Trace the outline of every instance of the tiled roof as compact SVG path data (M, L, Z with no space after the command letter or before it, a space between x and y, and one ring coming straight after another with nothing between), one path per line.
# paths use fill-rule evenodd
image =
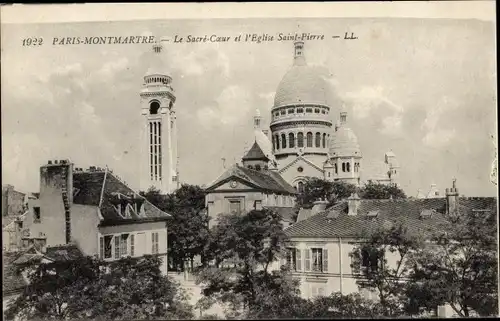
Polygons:
M72 244L63 245L50 247L47 247L45 255L46 258L56 261L65 261L74 260L80 258L84 256L80 249L76 245Z
M289 223L293 223L296 221L292 218L295 216L295 209L292 207L280 207L268 206L263 207L278 213L284 221L291 222Z
M163 220L170 218L171 216L156 207L114 176L110 171L105 172L75 172L73 175L73 188L79 192L74 196L73 203L78 204L96 206L100 206L101 213L104 219L100 225L113 225ZM118 214L111 201L115 197L115 193L120 193L123 195L128 195L132 194L136 197L144 199L144 207L145 217L140 217L134 214L130 217L125 218ZM101 193L102 195L102 203L101 200Z
M297 193L294 188L290 185L277 173L273 171L259 171L236 165L234 165L223 174L213 183L207 188L208 192L218 186L232 177L236 177L241 179L264 190L275 192L282 194L295 194Z
M258 144L256 140L250 149L247 153L242 159L243 160L265 160L267 161L268 159Z
M410 233L421 233L426 234L449 223L445 220L446 202L445 198L427 199L361 200L356 216L347 215L348 209L346 200L327 210L295 224L286 230L288 237L358 237L362 232L367 232L396 223L403 223L407 226ZM496 198L459 198L459 212L465 214L474 210L485 209L496 211ZM423 210L434 210L433 215L429 217L421 218L420 215ZM367 214L373 211L379 211L376 218L368 217ZM339 216L331 214L335 211Z

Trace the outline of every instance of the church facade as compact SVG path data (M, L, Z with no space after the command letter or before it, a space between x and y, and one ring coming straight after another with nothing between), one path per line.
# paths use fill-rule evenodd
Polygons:
M304 52L304 42L297 40L294 44L294 54L292 66L284 76L277 88L273 105L271 109L270 133L260 129L260 121L254 136L266 136L266 143L262 137L259 144L271 146L270 156L279 174L300 192L307 177L315 177L332 181L344 181L359 186L362 179L381 183L398 185L399 167L395 154L391 151L385 153L384 167L378 175L370 177L363 177L363 156L357 137L349 125L347 111L341 111L335 126L333 111L339 106L331 106L328 100L330 89L328 84L323 77L316 72L314 68L307 65ZM256 118L261 117L258 113Z
M174 105L176 98L172 84L172 77L164 70L164 66L161 61L162 46L158 43L154 44L150 67L144 77L144 81L142 89L140 93L141 109L141 113L143 117L143 123L141 141L141 159L140 163L141 169L140 189L144 191L148 190L152 186L159 190L164 194L173 192L178 186L177 137L177 123Z

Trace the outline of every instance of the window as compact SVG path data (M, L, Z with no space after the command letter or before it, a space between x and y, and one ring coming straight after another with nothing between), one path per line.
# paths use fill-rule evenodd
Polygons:
M318 108L316 108L315 111L315 113L320 113L320 109Z
M121 235L120 244L120 254L123 258L123 256L127 256L128 248L128 240L129 234L123 234Z
M306 113L312 113L313 112L312 108L306 108Z
M104 258L111 258L112 256L112 242L113 236L109 235L105 236L104 237L104 243L103 247L104 254Z
M315 142L315 147L322 147L320 146L321 144L321 135L318 131L318 133L316 133Z
M230 200L229 203L229 211L230 213L234 213L238 214L241 213L241 201L239 200Z
M133 234L131 234L130 239L130 255L133 257L135 254L135 235Z
M349 172L350 172L350 163L346 163L346 171Z
M276 149L280 149L280 147L279 136L277 135L275 135L276 147Z
M150 115L158 114L158 111L160 107L160 104L158 102L154 101L150 103L150 107L149 109Z
M34 223L40 223L41 219L41 214L40 207L35 207L33 208L34 212Z
M281 135L282 147L282 148L286 148L286 136L287 135L283 134Z
M328 272L328 253L327 249L319 248L313 248L309 250L306 250L305 263L305 267L306 271L323 272Z
M313 134L310 132L308 132L307 135L307 147L312 147L313 145Z
M276 148L275 136L272 136L272 147L274 151Z
M253 169L253 166L252 165L248 165L247 168L252 169Z
M22 229L23 227L23 222L21 221L19 222L17 222L18 228L18 229Z
M297 170L299 173L303 172L303 167L299 166L297 169Z
M261 166L257 164L256 166L255 164L255 170L260 171L261 170Z
M287 252L286 257L284 262L291 271L300 271L302 270L301 265L301 252L299 249L293 248L287 248Z
M289 133L289 140L288 145L289 143L289 148L294 148L295 146L295 138L293 133Z
M159 250L159 233L157 232L152 232L152 254L158 254Z
M260 200L256 200L255 203L255 210L262 210L262 201Z
M342 166L342 172L345 172L346 170L346 165L343 161Z
M99 256L101 259L104 258L104 239L105 238L101 237L99 239L99 254L100 254Z
M361 250L361 267L370 271L371 272L377 272L382 262L382 253L374 249L369 250L365 248Z
M288 114L293 114L294 113L294 109L288 109Z
M285 115L286 114L286 110L282 109L284 110L281 110L281 115Z
M303 108L297 108L297 113L303 113L304 112Z
M338 172L337 163L334 163L334 173L337 174Z
M323 134L322 145L323 148L327 147L326 146L326 134Z
M302 132L299 132L297 135L297 147L302 148L300 147L304 147L304 136Z

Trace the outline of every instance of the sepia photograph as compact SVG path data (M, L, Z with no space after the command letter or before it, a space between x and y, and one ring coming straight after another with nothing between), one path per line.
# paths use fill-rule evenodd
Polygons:
M129 4L1 5L1 77L3 318L7 320L92 320L446 318L499 317L498 237L496 3L492 1L399 2Z

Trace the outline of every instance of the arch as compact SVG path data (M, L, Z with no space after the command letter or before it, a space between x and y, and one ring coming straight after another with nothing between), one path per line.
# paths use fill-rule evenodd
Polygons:
M300 180L297 184L297 190L300 194L301 193L304 191L304 183L301 181Z
M324 132L322 140L322 147L325 148L326 146L326 135Z
M317 132L316 134L315 141L315 147L321 147L321 133Z
M150 106L149 111L150 115L153 115L158 114L158 111L160 107L160 103L157 101L152 101L151 103L150 101Z
M304 134L301 132L300 131L297 135L297 147L302 148L300 147L304 147Z
M276 133L275 137L276 141L276 149L280 149L280 146L279 137Z
M295 146L295 138L294 133L289 133L289 148L294 148Z
M286 136L285 134L281 134L282 146L282 148L286 148L287 147L286 144Z
M307 135L307 147L313 147L313 136L312 132L308 132Z

